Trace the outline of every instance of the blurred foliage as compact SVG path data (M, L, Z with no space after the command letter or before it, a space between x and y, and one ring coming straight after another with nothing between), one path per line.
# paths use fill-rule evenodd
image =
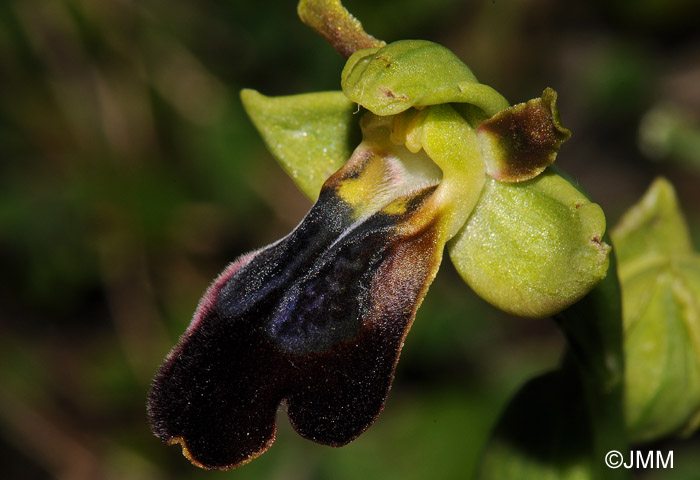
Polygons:
M348 447L333 450L299 439L282 418L278 441L264 457L232 473L204 472L190 466L176 448L166 448L149 433L144 406L150 377L188 321L207 283L234 257L279 238L294 226L310 205L272 160L242 110L237 91L248 86L270 95L337 89L343 60L296 19L294 0L168 2L121 0L7 0L0 3L0 446L4 479L300 478L469 478L489 431L507 399L523 381L557 364L562 341L551 322L508 318L473 296L446 261L418 316L404 351L387 407L375 426ZM597 1L572 4L550 0L347 1L346 5L378 39L424 38L445 44L463 58L481 80L501 90L513 102L535 97L546 85L558 89L563 122L575 135L561 150L560 163L607 210L609 225L642 194L652 177L662 173L673 182L686 209L697 248L700 237L700 172L687 163L652 159L637 147L637 131L645 114L660 105L678 105L696 119L700 111L700 33L696 26L700 5L694 0ZM698 473L699 436L649 447L677 452L673 472L639 472L639 478L691 479Z

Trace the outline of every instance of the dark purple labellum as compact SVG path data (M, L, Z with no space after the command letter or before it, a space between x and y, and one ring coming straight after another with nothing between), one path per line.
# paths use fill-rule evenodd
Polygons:
M148 409L154 432L166 443L182 443L184 452L193 463L205 468L228 469L244 464L264 452L273 442L276 430L275 418L279 403L285 402L291 423L302 436L327 445L338 446L348 443L370 426L382 410L405 335L439 263L442 248L436 240L435 223L407 237L398 232L417 213L436 187L429 187L409 196L402 212L392 214L379 211L359 221L353 220L353 208L340 198L335 187L356 173L348 166L327 182L317 202L302 222L289 236L230 265L207 291L188 330L157 373L151 391Z

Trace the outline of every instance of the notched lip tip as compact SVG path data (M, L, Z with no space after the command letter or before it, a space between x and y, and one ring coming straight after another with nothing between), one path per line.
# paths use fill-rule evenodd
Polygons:
M166 441L166 444L170 446L179 445L181 446L182 455L190 461L194 465L198 467L209 471L212 467L205 465L194 458L187 446L184 437L178 436L179 437L174 437Z
M165 441L168 446L180 445L182 450L182 455L196 467L206 470L213 470L226 471L234 469L244 465L252 461L266 451L274 440L274 436L270 443L266 445L263 450L235 463L223 465L207 465L196 459L187 446L187 443L183 436L178 436Z

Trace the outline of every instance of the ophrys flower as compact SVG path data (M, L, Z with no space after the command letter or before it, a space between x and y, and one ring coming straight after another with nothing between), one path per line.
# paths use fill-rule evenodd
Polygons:
M270 99L250 90L242 92L244 104L271 149L307 195L317 200L307 215L290 234L270 246L245 255L230 264L206 292L189 327L156 376L148 405L155 433L168 443L180 443L191 462L206 468L234 468L262 454L274 441L277 406L284 402L293 427L306 438L335 447L351 441L371 425L383 408L404 338L440 264L446 244L461 275L482 296L504 310L528 316L547 316L580 299L606 272L608 247L601 242L605 226L602 211L561 177L547 169L569 132L560 125L553 91L548 89L541 98L512 107L494 89L479 83L466 65L444 47L426 41L405 41L358 50L349 59L342 75L343 91ZM363 139L347 160L346 133L359 105L363 111L360 122Z

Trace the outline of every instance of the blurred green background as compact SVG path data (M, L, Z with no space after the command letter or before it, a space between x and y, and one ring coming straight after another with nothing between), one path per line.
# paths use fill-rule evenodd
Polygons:
M277 442L263 457L233 472L205 472L189 465L177 448L163 446L149 431L144 406L151 376L187 324L202 292L226 263L289 232L310 206L273 160L241 108L237 91L246 86L271 95L338 89L343 60L296 18L296 1L6 0L0 3L0 470L7 479L382 479L469 479L487 435L506 400L527 379L557 365L564 341L551 321L511 319L472 295L446 260L409 334L386 409L374 426L349 446L335 450L298 438L281 414ZM346 0L346 5L373 35L383 39L424 38L443 43L457 53L479 77L515 103L538 96L547 85L557 89L563 123L574 132L563 148L557 161L605 208L610 227L659 173L676 184L697 245L700 235L700 3L695 0L604 0L568 3L551 0ZM642 479L697 479L700 471L700 436L682 441L666 441L648 448L675 451L674 470L637 472Z

